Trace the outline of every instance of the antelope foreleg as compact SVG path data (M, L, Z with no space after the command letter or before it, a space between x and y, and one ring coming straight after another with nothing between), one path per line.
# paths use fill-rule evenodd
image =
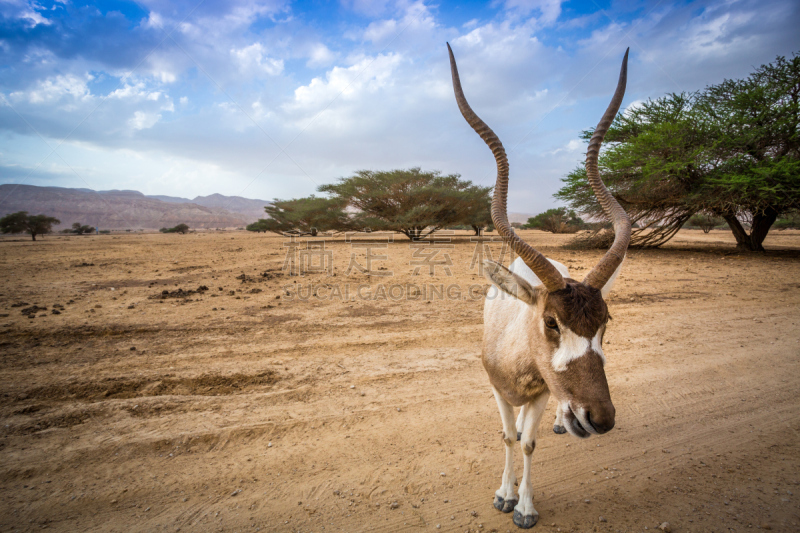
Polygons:
M533 505L533 490L531 478L531 469L532 457L536 444L536 431L549 398L549 392L545 392L529 403L524 406L524 417L522 433L520 443L523 453L523 475L519 490L519 501L514 510L513 521L519 527L525 529L533 527L537 523L539 515Z
M503 474L501 487L496 491L494 501L494 507L499 510L506 513L511 512L517 504L517 500L515 490L516 478L514 472L514 445L517 439L517 431L514 418L513 407L493 387L493 392L498 405L503 425L503 439L505 450L505 466Z
M557 404L556 414L556 418L554 423L553 430L556 434L563 434L567 432L567 431L564 425L562 405L559 401Z

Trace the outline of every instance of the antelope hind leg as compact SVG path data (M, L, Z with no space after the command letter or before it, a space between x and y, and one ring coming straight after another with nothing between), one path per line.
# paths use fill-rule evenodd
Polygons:
M538 521L539 515L533 505L533 490L531 476L532 455L536 445L536 431L549 398L549 392L545 392L526 405L524 409L525 415L521 440L520 444L523 452L523 462L524 466L522 479L519 489L519 501L514 510L513 518L514 524L521 528L526 529L533 527Z
M496 509L508 514L514 509L518 502L515 491L516 478L514 472L514 463L513 458L517 432L514 417L513 407L493 388L493 392L498 405L503 425L503 440L505 448L505 466L503 474L501 487L496 491L493 504Z
M519 442L521 439L522 431L524 426L524 422L526 406L527 405L523 405L520 410L518 417L517 417L515 426L517 431L516 436L516 440Z

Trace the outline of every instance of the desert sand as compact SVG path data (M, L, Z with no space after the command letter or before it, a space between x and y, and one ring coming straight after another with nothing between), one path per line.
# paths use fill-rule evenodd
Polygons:
M504 465L500 418L480 361L484 279L472 264L477 246L466 233L450 236L450 242L415 249L401 234L381 248L379 235L332 239L294 249L283 236L239 232L178 234L49 236L35 243L20 235L0 241L3 282L0 292L0 530L5 531L411 531L516 531L510 517L491 507ZM673 532L799 531L800 522L800 231L771 232L763 254L737 254L729 231L683 231L661 250L631 250L609 301L612 318L606 337L607 374L618 417L613 432L585 440L553 433L554 405L552 398L539 430L534 460L535 505L541 517L534 531L649 531L668 521ZM599 251L570 251L559 247L568 237L526 230L524 237L548 256L563 262L579 280L602 255ZM317 270L292 277L284 266ZM371 253L371 273L362 272L350 259L364 267ZM496 260L501 244L492 242L487 248Z

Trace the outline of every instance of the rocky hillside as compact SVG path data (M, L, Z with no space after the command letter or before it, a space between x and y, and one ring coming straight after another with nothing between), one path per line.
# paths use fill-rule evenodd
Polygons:
M98 191L53 187L41 187L26 185L6 184L0 186L0 216L19 211L26 211L32 214L44 214L58 218L62 224L55 229L68 227L77 222L105 229L155 229L174 226L184 222L193 228L223 228L244 226L264 216L265 201L225 196L216 194L191 200L173 197L148 197L137 191Z
M265 217L264 207L270 203L264 200L257 200L245 198L238 196L226 196L219 194L214 194L206 196L198 196L193 199L167 196L147 196L153 198L172 203L193 203L202 206L217 209L222 209L251 217L255 220Z

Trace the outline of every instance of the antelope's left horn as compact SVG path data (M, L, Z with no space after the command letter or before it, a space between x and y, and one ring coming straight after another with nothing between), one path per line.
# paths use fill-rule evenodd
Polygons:
M625 93L627 77L628 47L623 59L617 87L612 99L606 111L596 128L588 146L585 166L588 180L607 217L612 221L615 234L614 242L605 255L587 275L582 283L597 289L601 289L611 277L624 258L631 236L631 223L626 213L616 200L609 192L600 178L598 168L598 157L601 144L618 111Z

